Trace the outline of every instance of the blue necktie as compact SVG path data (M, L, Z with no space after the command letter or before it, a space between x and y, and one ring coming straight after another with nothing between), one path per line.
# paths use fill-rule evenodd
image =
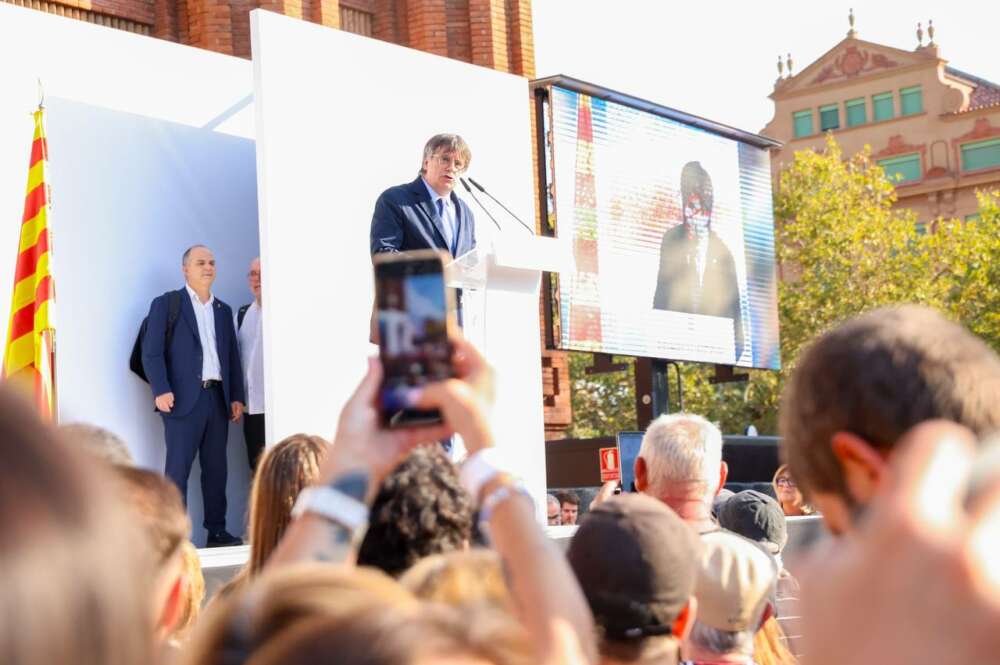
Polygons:
M450 245L450 251L454 257L457 253L457 228L450 226L445 215L445 201L443 197L436 199L439 216L442 222L442 226L451 234Z

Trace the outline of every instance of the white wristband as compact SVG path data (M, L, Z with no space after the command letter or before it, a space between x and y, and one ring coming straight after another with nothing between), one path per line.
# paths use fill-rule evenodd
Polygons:
M291 515L294 519L306 512L313 513L355 531L368 523L369 509L365 504L337 490L327 486L305 487L300 493L293 508Z
M480 492L483 486L499 474L506 471L500 461L500 451L496 448L483 448L467 458L460 469L459 476L461 483L472 499L474 503L478 505Z

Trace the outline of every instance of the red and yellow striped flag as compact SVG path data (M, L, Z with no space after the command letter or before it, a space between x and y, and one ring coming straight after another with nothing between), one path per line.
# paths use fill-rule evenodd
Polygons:
M47 146L44 128L44 109L40 107L34 114L35 125L24 211L21 228L8 333L3 362L3 378L33 395L40 412L46 418L55 418L54 346L55 324L55 297L54 284L50 271L50 231L48 226L49 196L47 165Z

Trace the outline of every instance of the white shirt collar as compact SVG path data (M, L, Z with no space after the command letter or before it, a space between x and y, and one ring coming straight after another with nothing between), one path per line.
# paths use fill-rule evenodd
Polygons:
M450 193L446 196L443 196L437 193L427 182L422 176L421 180L428 192L431 197L431 200L436 203L437 199L443 199L446 205L451 205L452 203Z
M206 303L202 303L198 294L187 284L185 284L186 289L193 301L199 305L204 306L211 305L214 301L214 294L210 293L209 299Z

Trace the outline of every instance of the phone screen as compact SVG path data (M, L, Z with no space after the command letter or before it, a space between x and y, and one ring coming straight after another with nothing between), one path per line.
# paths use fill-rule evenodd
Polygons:
M619 455L621 486L623 492L636 492L634 482L634 465L640 449L644 432L625 432L617 433L617 444Z
M445 287L442 259L436 253L424 251L378 256L375 263L377 308L380 354L384 374L379 396L383 426L396 427L430 424L442 421L438 411L423 411L412 408L412 396L415 389L427 383L449 378L453 375L451 363L452 348L448 338L448 299Z

